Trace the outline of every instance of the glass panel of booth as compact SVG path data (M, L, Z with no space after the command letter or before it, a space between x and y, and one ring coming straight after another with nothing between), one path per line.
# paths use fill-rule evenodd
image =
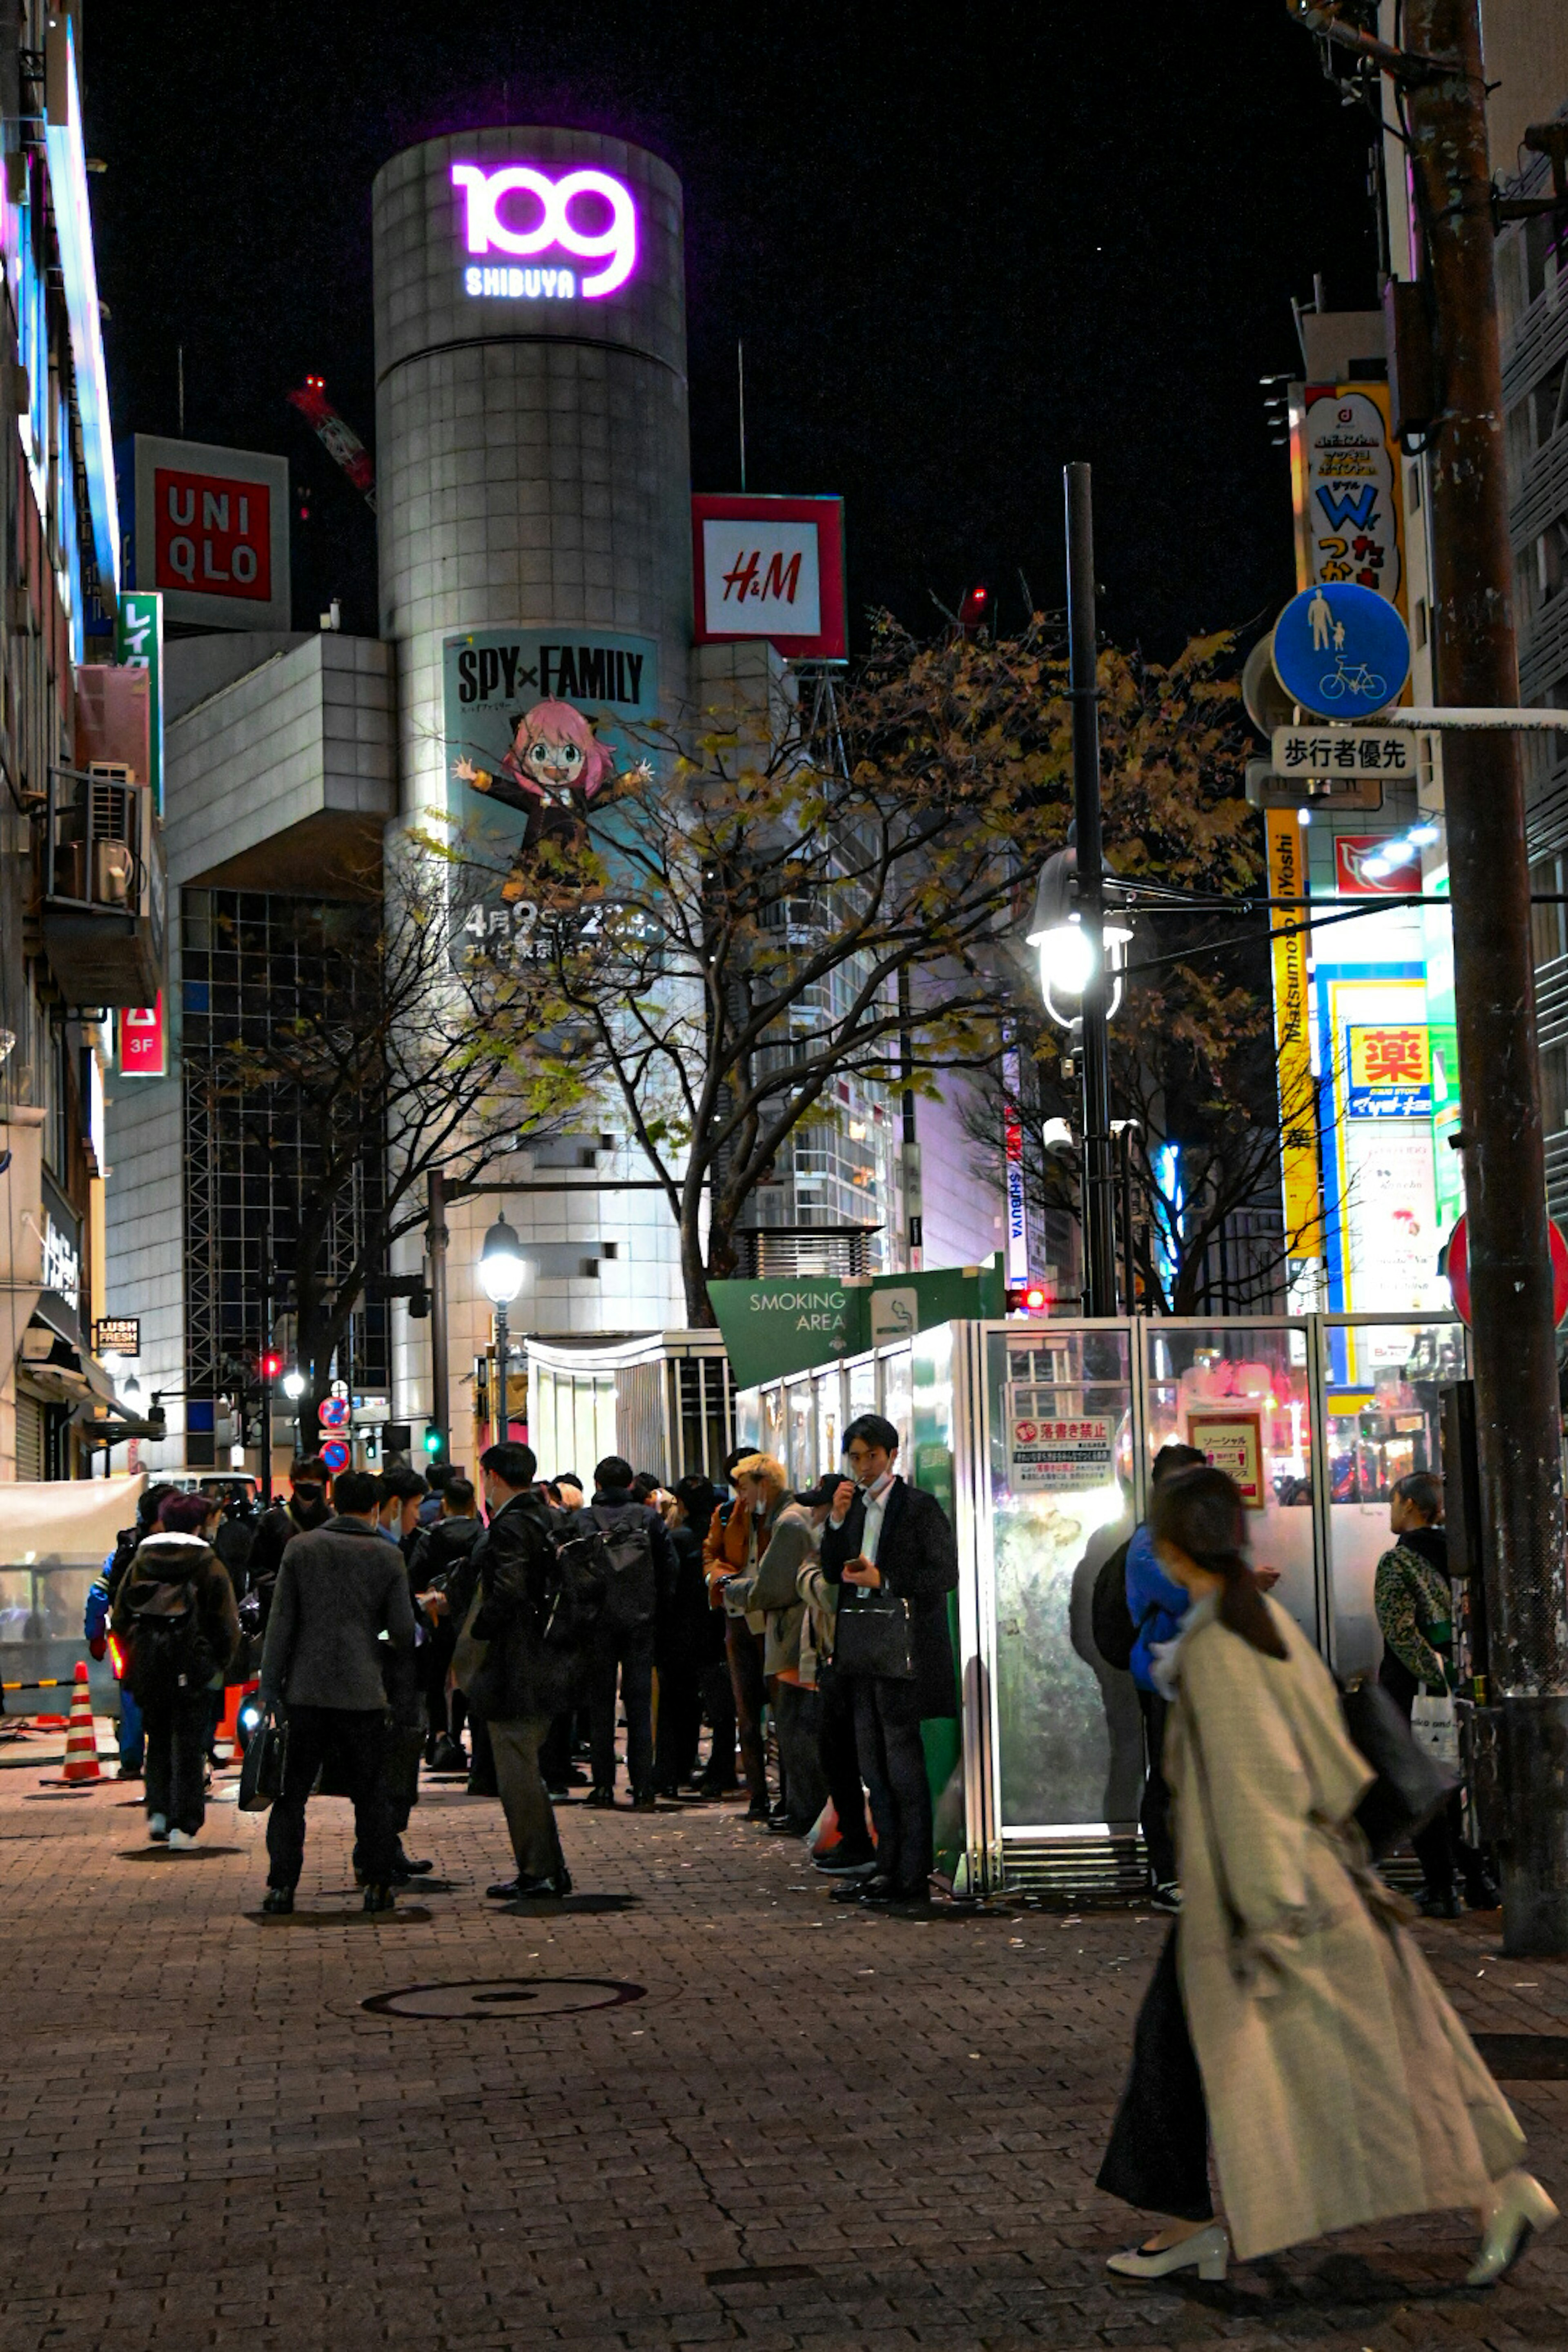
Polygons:
M879 1410L897 1429L900 1441L900 1466L908 1472L912 1448L912 1412L913 1401L910 1344L904 1342L880 1350L881 1400Z
M1326 1317L1321 1321L1328 1532L1333 1608L1334 1664L1343 1676L1374 1670L1383 1653L1373 1599L1377 1559L1394 1542L1388 1517L1392 1487L1401 1477L1422 1470L1442 1475L1443 1391L1468 1376L1467 1331L1458 1319L1426 1314L1403 1321L1359 1317Z
M1271 1318L1258 1324L1157 1320L1144 1325L1147 1461L1150 1466L1164 1444L1193 1444L1237 1481L1247 1507L1248 1539L1255 1568L1278 1572L1272 1594L1319 1647L1323 1646L1322 1580L1319 1571L1313 1500L1310 1345L1309 1322Z
M841 1375L839 1366L835 1365L815 1375L816 1433L816 1459L821 1471L839 1467L841 1451L841 1434L844 1425L841 1405Z
M813 1381L808 1376L786 1383L786 1452L784 1465L791 1490L799 1491L816 1482L816 1402Z
M1142 1777L1142 1720L1130 1678L1103 1668L1093 1647L1089 1611L1095 1577L1107 1556L1131 1532L1135 1435L1131 1335L1125 1325L1058 1327L1038 1323L986 1334L990 1555L993 1565L995 1654L994 1717L1001 1827L1014 1834L1129 1824L1136 1818Z

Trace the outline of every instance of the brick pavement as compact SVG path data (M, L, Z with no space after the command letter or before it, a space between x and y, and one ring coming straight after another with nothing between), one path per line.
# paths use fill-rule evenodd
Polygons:
M0 1772L5 2021L0 2151L0 2352L276 2344L290 2352L560 2347L588 2352L737 2343L765 2352L928 2346L1346 2347L1568 2346L1568 2230L1489 2297L1461 2289L1468 2231L1446 2216L1347 2237L1234 2272L1229 2286L1142 2290L1111 2283L1101 2263L1131 2225L1091 2184L1128 2051L1130 2021L1164 1924L1121 1910L1073 1916L1020 1907L914 1924L834 1907L792 1842L758 1836L731 1807L611 1816L566 1808L563 1836L584 1906L540 1916L499 1913L481 1895L505 1861L500 1810L442 1786L426 1790L416 1839L452 1885L422 1902L429 1919L258 1922L264 1822L214 1805L199 1858L135 1859L141 1819L113 1782L79 1800L40 1798L31 1769ZM1488 2032L1568 2031L1568 1967L1500 1961L1494 1921L1423 1935L1468 2022ZM436 2020L365 2012L363 2000L409 1986L550 1977L636 1983L646 1996L593 2011L531 2017L526 2000ZM301 1902L325 1916L352 1906L347 1806L315 1804ZM1548 2185L1567 2187L1568 2084L1511 2086Z

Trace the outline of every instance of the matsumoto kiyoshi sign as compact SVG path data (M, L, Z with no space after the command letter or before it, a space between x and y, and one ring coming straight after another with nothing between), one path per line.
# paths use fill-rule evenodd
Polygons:
M499 928L534 918L527 870L530 853L547 838L562 849L586 843L585 818L647 778L650 770L637 738L637 725L657 719L658 709L658 644L648 637L560 625L544 629L489 629L448 636L443 649L445 750L448 810L471 841L513 864L500 888L501 908L492 908Z
M612 295L631 278L638 256L636 200L625 184L597 168L578 168L553 178L530 163L509 163L488 169L468 162L451 165L451 183L458 192L463 248L471 258L462 271L463 290L471 299L591 300Z

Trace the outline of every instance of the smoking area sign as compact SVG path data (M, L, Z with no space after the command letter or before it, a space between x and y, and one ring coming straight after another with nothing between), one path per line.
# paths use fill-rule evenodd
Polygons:
M1015 1492L1091 1489L1109 1484L1112 1477L1112 1422L1105 1416L1047 1417L1012 1412L1008 1418L1008 1484Z

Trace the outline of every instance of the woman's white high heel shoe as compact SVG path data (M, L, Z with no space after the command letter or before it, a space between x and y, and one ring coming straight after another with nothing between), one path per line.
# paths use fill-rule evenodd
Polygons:
M1558 2209L1538 2181L1525 2171L1516 2169L1500 2184L1498 2197L1484 2229L1479 2256L1467 2276L1468 2286L1487 2286L1500 2282L1527 2249L1532 2238L1551 2229L1560 2218Z
M1216 2221L1168 2247L1152 2252L1137 2246L1109 2257L1106 2268L1119 2276L1141 2280L1162 2278L1194 2267L1201 2280L1213 2283L1225 2281L1230 2247L1227 2229Z

